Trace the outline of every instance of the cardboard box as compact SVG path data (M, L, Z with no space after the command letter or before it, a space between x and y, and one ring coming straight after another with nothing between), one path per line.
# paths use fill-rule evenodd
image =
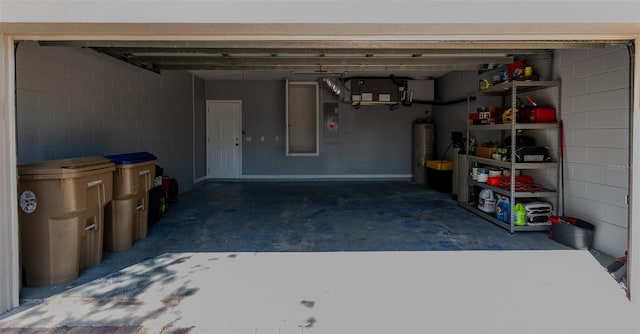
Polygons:
M496 150L496 147L490 147L482 146L478 146L476 149L476 156L480 157L485 158L491 159L493 154Z

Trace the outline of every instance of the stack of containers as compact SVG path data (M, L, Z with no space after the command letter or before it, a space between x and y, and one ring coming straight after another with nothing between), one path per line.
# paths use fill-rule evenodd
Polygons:
M158 160L155 156L147 152L137 152L124 154L105 156L116 165L113 174L113 200L107 207L105 211L104 251L111 252L123 250L131 247L134 241L146 238L148 225L149 199L149 191L152 187L155 176L155 166Z
M21 260L25 276L25 284L29 286L45 286L61 284L77 279L80 269L100 264L102 259L104 208L112 199L112 183L114 163L103 157L85 157L69 159L48 161L18 166L20 203L19 218Z

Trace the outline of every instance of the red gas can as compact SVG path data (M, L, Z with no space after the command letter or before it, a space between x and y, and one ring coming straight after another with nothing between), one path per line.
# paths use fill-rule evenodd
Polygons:
M530 122L535 123L552 123L556 122L556 111L554 108L546 107L535 107L528 110L528 118Z

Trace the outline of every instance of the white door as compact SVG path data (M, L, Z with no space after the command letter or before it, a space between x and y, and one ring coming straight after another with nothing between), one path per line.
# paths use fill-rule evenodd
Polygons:
M207 177L221 179L240 178L241 174L241 114L242 108L241 101L207 101Z

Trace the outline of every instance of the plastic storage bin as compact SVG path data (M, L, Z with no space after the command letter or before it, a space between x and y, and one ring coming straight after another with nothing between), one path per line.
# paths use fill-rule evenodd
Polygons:
M453 165L452 161L444 160L428 160L427 163L427 182L429 187L439 192L450 193L452 190Z
M581 250L587 250L591 248L595 232L595 226L592 224L576 218L563 216L564 217L552 216L548 220L552 223L549 231L553 240L570 247Z
M102 157L85 157L70 159L48 161L18 166L19 182L19 218L21 261L24 272L25 284L29 286L44 286L62 284L76 279L80 270L101 263L102 255L104 207L112 198L112 181L114 165L111 161Z
M108 252L120 251L131 247L134 241L146 238L148 226L149 191L153 185L157 160L155 156L147 152L137 152L124 154L107 156L115 165L115 170L113 174L113 201L107 206L105 213L104 250Z

